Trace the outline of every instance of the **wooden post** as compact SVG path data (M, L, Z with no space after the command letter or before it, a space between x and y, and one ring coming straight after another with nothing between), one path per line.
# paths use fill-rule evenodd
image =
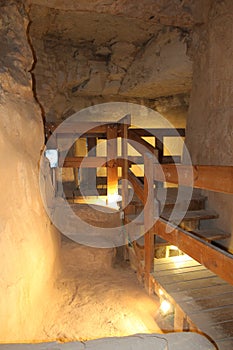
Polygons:
M129 126L131 123L131 117L132 116L128 115L121 120L121 125L120 125L122 130L121 137L121 145L122 151L121 149L122 157L122 206L125 214L126 214L125 209L127 205L128 201L128 140L128 130Z
M161 140L158 138L156 138L156 147L158 150L158 160L159 164L162 164L163 162L164 150L164 146L163 141L164 143L164 139L165 138L161 137L163 139ZM163 188L164 186L163 182L156 181L156 188Z
M144 204L145 202L144 209L144 218L145 240L145 247L144 251L145 257L145 286L146 290L150 293L151 292L150 283L150 275L152 271L153 273L154 267L154 232L153 228L154 220L154 173L153 156L147 152L144 156Z
M158 150L158 159L160 164L162 164L163 160L163 155L164 149L163 142L163 138L162 136L162 140L161 140L157 138L156 139L156 147Z
M96 176L97 172L96 168L89 168L88 171L88 180L87 178L88 184L88 190L96 190ZM88 157L96 157L96 151L97 141L96 137L88 137L87 140L87 145Z
M107 159L108 163L107 168L107 192L108 200L112 201L111 200L111 196L112 197L118 194L118 178L117 157L117 125L112 124L114 125L108 125L107 130Z
M181 308L180 308L178 304L175 305L174 320L174 331L178 332L187 331L189 330L189 326L186 315L184 313Z

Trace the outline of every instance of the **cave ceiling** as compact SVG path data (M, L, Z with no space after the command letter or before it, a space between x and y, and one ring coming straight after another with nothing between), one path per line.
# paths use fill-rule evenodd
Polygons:
M76 96L116 96L152 99L190 93L192 81L192 61L187 54L187 50L194 21L195 1L191 0L144 0L140 1L124 0L93 0L89 1L63 0L29 0L30 31L29 31L36 58L34 73L37 80L37 87L38 97L45 101L45 107L49 103L46 99L52 101L59 94L66 98L71 99Z

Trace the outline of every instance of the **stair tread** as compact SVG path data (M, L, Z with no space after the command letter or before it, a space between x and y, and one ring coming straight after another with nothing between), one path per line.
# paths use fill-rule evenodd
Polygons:
M232 235L231 234L223 231L219 229L215 228L217 229L210 229L196 230L192 230L191 232L199 237L204 239L205 240L209 242L216 240L228 238Z
M219 215L213 210L208 210L202 209L204 210L197 210L189 211L185 212L179 211L177 216L173 214L173 218L174 222L179 218L182 217L182 221L189 221L202 220L215 219L219 217ZM134 220L136 225L142 225L144 224L144 220L142 215L139 216L134 214L128 214L130 215L126 215L126 219L129 223L130 222ZM165 209L160 215L160 217L164 219L169 221L172 212L173 211L169 209Z
M175 204L177 202L178 188L161 188L155 190L155 194L157 198L162 204L171 205ZM179 201L190 201L188 200L195 201L204 201L206 200L206 196L203 196L200 192L199 190L193 190L191 198L186 199L187 195L187 193L185 190L179 189L179 196L181 197Z
M181 221L189 221L202 220L215 219L219 217L219 215L213 210L209 210L204 209L200 210L194 210L185 212L179 211L176 216L173 213L173 220L176 221L176 217L178 220L181 216L183 217ZM164 219L169 221L172 211L171 209L164 209L160 216Z

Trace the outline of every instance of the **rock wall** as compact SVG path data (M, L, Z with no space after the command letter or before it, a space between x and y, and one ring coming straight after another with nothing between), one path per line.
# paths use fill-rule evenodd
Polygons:
M40 197L38 181L38 165L41 151L44 142L42 117L40 109L33 96L31 75L29 72L33 64L33 58L27 35L28 19L24 5L24 1L10 0L2 0L0 4L0 38L1 44L0 67L0 157L1 161L0 184L0 260L0 342L35 340L37 332L41 327L47 299L59 266L57 255L59 248L59 239L44 211Z
M186 140L194 164L225 165L233 165L233 67L232 63L233 51L233 4L232 0L212 1L207 0L206 7L197 7L196 12L198 15L202 10L203 24L199 25L194 28L193 40L191 54L194 59L194 73L189 114L187 124L187 136ZM220 218L216 224L229 232L233 233L233 221L232 217L233 207L233 196L208 192L209 206L216 209L220 213ZM233 246L233 242L228 242L229 246Z
M37 96L43 107L46 120L53 121L65 119L70 115L84 108L104 102L125 101L145 105L153 109L169 107L169 116L179 113L186 117L187 111L187 102L191 86L192 72L192 64L186 54L187 43L186 42L187 30L178 29L174 27L164 26L151 20L143 21L135 18L106 14L73 10L57 9L54 2L50 9L48 1L46 4L31 5L30 12L31 25L30 34L36 57L36 64L33 71L35 78ZM164 95L168 98L160 98Z
M185 34L178 30L167 29L165 29L149 42L136 58L124 77L120 91L124 95L152 98L156 96L168 96L172 94L178 94L190 92L192 81L192 63L186 54L187 46L185 40Z

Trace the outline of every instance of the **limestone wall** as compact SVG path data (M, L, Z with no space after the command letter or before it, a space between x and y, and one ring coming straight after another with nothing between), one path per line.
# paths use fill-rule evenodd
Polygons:
M46 305L47 297L51 290L52 284L58 268L57 254L59 247L59 239L45 213L41 202L38 181L38 166L40 155L44 140L43 133L43 124L40 109L33 96L31 75L29 72L33 63L33 58L27 35L28 19L23 5L24 1L4 1L0 2L0 40L1 44L0 67L0 158L1 162L0 183L0 284L0 342L33 340L41 326Z
M187 144L194 164L223 165L233 165L233 67L232 63L233 51L233 2L229 0L221 1L206 1L206 7L197 7L196 12L199 16L201 11L205 23L195 27L193 37L192 49L191 54L194 60L194 69L193 84L191 98L191 102L187 124ZM216 209L220 213L220 218L216 224L229 232L233 232L233 223L232 219L233 207L233 196L221 194L210 193L208 193L209 201L209 206ZM232 247L233 242L228 242Z
M31 23L29 32L36 57L36 64L33 70L35 78L37 96L43 107L46 120L53 121L64 119L76 112L89 106L106 102L125 101L144 105L154 109L162 108L170 111L165 116L176 118L176 114L186 117L188 100L191 86L192 66L190 59L186 56L187 42L187 30L178 29L174 27L164 26L158 22L153 22L153 17L149 20L142 21L130 16L94 13L90 10L86 12L80 11L74 9L70 10L67 2L67 9L57 9L55 2L49 7L49 2L36 4L33 1L29 12Z

